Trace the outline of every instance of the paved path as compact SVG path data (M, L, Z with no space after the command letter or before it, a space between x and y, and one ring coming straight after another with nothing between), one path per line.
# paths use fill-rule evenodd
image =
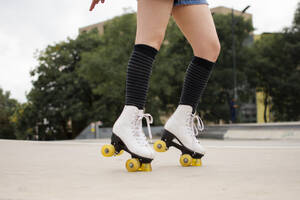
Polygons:
M81 140L52 142L10 141L0 140L0 200L105 200L116 199L120 200L151 199L179 200L194 199L215 200L219 199L226 200L258 200L262 199L279 200L286 199L290 200L299 199L300 195L300 141L233 141L203 140L202 142L207 148L208 153L203 159L204 167L194 167L184 168L179 165L179 151L170 149L167 153L158 154L152 165L153 171L149 173L142 172L136 173L128 173L123 165L129 157L126 153L120 157L112 158L105 158L100 155L100 148L107 140Z

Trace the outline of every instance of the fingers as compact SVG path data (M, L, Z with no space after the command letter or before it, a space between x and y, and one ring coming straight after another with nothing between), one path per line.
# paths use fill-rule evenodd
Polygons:
M99 3L100 0L93 0L92 4L91 5L89 10L92 11L94 9L95 5ZM101 0L102 4L105 0ZM102 1L103 1L103 2L102 3Z
M94 8L96 4L95 1L93 1L90 7L89 11L92 11Z

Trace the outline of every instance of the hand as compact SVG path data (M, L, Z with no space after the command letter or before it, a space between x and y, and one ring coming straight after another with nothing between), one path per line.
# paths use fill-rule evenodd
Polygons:
M89 10L92 11L96 5L97 4L98 4L100 0L93 0ZM104 3L105 1L106 0L101 0L101 3Z

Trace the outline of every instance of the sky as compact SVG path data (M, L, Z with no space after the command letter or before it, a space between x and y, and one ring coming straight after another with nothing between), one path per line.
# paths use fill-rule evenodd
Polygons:
M36 55L37 50L42 50L48 45L57 43L64 40L68 37L75 38L78 34L78 28L103 21L121 15L125 12L124 9L128 8L133 11L136 11L137 5L137 0L108 0L103 4L100 3L92 13L88 11L91 0L53 0L49 1L29 0L18 0L14 1L0 0L0 86L3 90L11 92L11 97L16 99L21 102L26 102L26 95L32 87L30 73L30 71L37 66ZM223 6L233 8L238 10L242 10L248 5L252 6L246 12L253 14L253 23L256 35L263 32L275 32L291 25L296 7L299 0L289 0L285 1L279 0L227 0L223 1L217 0L208 0L211 8L219 6Z

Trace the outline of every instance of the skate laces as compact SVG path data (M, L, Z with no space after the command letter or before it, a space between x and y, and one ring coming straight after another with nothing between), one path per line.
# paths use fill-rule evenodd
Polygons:
M196 114L192 114L192 119L193 127L192 125L194 134L196 137L199 133L200 130L202 132L204 130L204 126L203 122L199 116L195 113ZM196 119L196 123L194 123L195 121Z
M152 142L152 135L150 125L151 124L153 123L153 118L149 113L145 113L142 115L140 115L138 119L141 120L144 118L146 119L147 126L148 132L149 137L151 142Z
M195 137L199 134L199 131L203 132L202 131L204 130L204 126L203 122L199 116L195 113L190 115L189 116L189 127L191 128L192 132Z
M139 113L135 121L135 134L134 134L139 142L140 143L143 145L148 145L147 139L145 135L142 130L142 119L145 118L146 120L148 130L148 134L150 139L150 142L152 142L152 135L150 125L151 124L153 123L153 118L150 114L146 113Z

